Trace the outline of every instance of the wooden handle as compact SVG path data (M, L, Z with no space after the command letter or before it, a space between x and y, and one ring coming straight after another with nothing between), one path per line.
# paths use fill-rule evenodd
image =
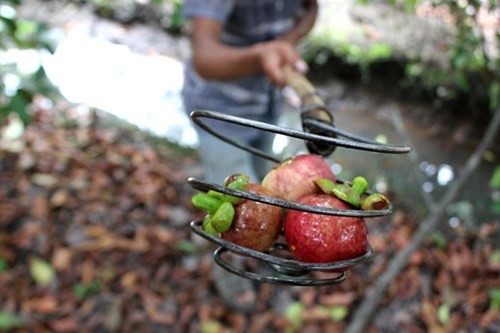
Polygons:
M336 135L330 131L325 131L314 126L307 126L305 120L310 119L318 120L333 126L334 121L333 117L328 111L324 102L308 79L300 73L287 65L284 68L284 73L286 82L298 95L302 103L301 108L302 109L301 116L303 128L306 132L332 137L336 137ZM320 143L322 142L306 142L306 145L310 152L324 156L330 155L335 149L335 145Z
M303 106L307 107L311 105L325 106L324 102L317 93L316 89L308 79L303 75L288 65L285 65L284 69L285 79L288 85L292 87L297 94L301 100Z
M287 83L298 95L301 101L303 110L308 110L308 117L323 121L329 124L333 125L333 117L327 110L326 105L322 98L319 95L317 91L310 81L303 75L288 65L285 65L284 69L285 79Z

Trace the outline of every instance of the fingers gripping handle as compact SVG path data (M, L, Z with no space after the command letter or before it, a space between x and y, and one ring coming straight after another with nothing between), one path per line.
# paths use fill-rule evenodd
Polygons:
M321 97L318 94L314 86L300 73L289 66L285 66L284 69L285 78L288 84L297 94L301 101L301 117L303 130L309 133L321 135L329 137L336 137L336 135L332 132L321 129L308 122L311 120L319 121L331 126L335 125L333 117L327 109L325 104ZM323 156L328 156L335 150L336 146L331 144L326 144L322 142L307 141L306 146L311 153Z

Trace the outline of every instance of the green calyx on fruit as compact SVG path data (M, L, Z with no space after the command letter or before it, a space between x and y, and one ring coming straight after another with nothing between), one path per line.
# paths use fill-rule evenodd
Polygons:
M214 214L222 204L224 201L211 195L207 193L198 193L191 198L191 201L194 207L198 209L202 210L210 214Z
M214 228L212 224L211 217L213 215L207 214L204 219L203 222L202 227L204 231L211 235L218 236L219 234L219 232Z
M229 177L225 180L224 184L227 188L235 190L247 191L248 186L249 182L249 178L247 175L241 174L237 174ZM233 204L237 204L240 203L243 199L229 195L225 194L223 196L223 200L230 202Z
M320 187L323 192L327 194L332 194L341 200L348 203L357 208L360 208L362 203L362 196L364 192L368 189L368 184L365 178L359 176L354 178L351 185L345 184L338 184L328 179L319 179L315 181L316 185Z
M376 210L387 209L390 204L388 199L380 193L374 193L364 198L364 194L368 189L368 182L364 177L358 176L352 180L350 185L346 183L342 184L338 184L328 179L319 179L315 181L316 185L326 194L332 194L341 200L350 204L356 208L359 208L363 210Z
M235 210L233 206L230 202L227 201L222 204L214 214L209 218L211 224L214 229L220 233L222 233L228 230L232 224L235 213Z
M228 230L232 224L235 214L234 204L235 206L243 200L237 197L218 192L210 189L207 193L199 193L193 196L191 200L194 207L204 211L208 214L204 218L202 226L203 230L212 235L218 235ZM246 191L249 183L249 177L242 174L234 174L225 179L224 186L231 189Z
M337 186L333 189L333 193L340 199L349 203L358 209L361 205L362 201L361 195L362 196L364 192L368 189L368 184L365 178L358 176L353 179L351 186L343 184Z
M337 184L333 181L329 179L323 178L315 180L315 184L320 187L321 191L327 194L333 193L333 191L336 187L339 184Z
M363 210L379 210L388 209L390 205L390 203L388 199L383 195L379 193L373 193L364 199L362 203L361 208Z

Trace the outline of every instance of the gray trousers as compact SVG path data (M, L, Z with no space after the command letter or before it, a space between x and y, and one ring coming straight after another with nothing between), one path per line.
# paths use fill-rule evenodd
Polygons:
M236 173L241 173L249 176L252 182L260 182L265 175L274 165L274 163L229 144L203 130L195 124L195 128L199 138L199 154L204 170L204 180L221 185L227 176ZM244 139L237 137L233 137L232 139L247 146L250 146L261 150L267 153L271 153L275 135L272 133L264 131L259 131L257 137L252 139ZM277 124L280 116L283 103L283 99L279 91L274 91L270 93L271 101L267 107L267 112L256 120L271 124ZM189 103L185 101L186 108L193 108ZM240 126L242 132L248 129L246 127Z
M198 149L204 172L204 179L208 182L215 183L221 185L228 175L238 173L248 175L252 182L260 182L265 174L271 169L272 163L264 159L225 142L207 133L200 129L198 133L200 144ZM267 152L271 151L274 137L268 133L263 133L258 139L247 142L245 144L262 150Z

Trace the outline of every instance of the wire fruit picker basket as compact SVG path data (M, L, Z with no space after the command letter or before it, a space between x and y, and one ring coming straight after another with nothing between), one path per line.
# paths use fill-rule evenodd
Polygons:
M197 110L190 114L191 119L204 130L225 142L275 163L282 163L279 157L240 143L215 131L202 120L206 119L226 122L239 126L248 127L294 138L304 140L309 153L325 157L331 155L337 147L378 153L397 154L409 153L412 149L409 145L384 144L340 130L334 126L334 119L314 87L303 75L287 67L285 73L287 82L298 95L302 103L301 110L302 130L293 129L229 115L217 111ZM203 220L191 221L190 226L193 232L218 246L213 254L215 262L226 270L239 276L256 281L276 284L306 286L321 286L341 283L346 279L348 269L369 259L373 252L369 244L365 253L355 258L325 263L309 263L294 259L290 254L285 243L276 242L270 250L261 252L230 242L207 232L202 228ZM189 177L188 182L192 188L201 191L213 191L240 198L280 207L287 210L295 210L324 215L357 217L362 219L389 215L393 208L390 202L387 208L374 210L362 210L358 209L342 210L313 206L234 189ZM229 254L251 258L270 267L269 274L240 268L230 262L227 257ZM318 278L312 272L325 272L333 274L325 274ZM336 183L350 183L337 178ZM367 190L366 194L373 193Z

